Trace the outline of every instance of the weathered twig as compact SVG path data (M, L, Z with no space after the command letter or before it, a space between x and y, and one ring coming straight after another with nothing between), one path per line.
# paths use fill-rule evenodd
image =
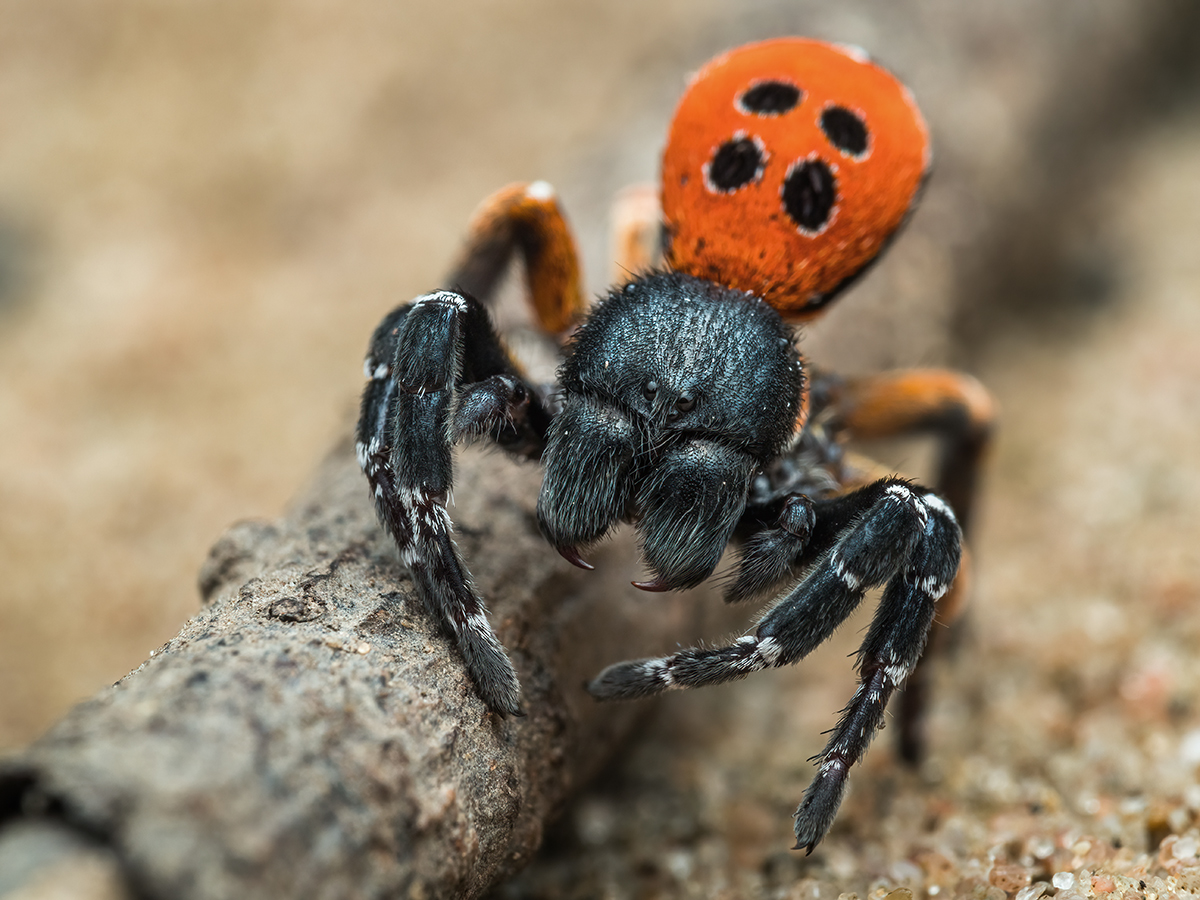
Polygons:
M580 684L610 661L687 636L697 607L692 598L635 598L627 585L633 556L629 545L611 545L597 556L600 572L581 574L551 553L538 535L533 513L539 474L496 455L465 453L456 489L460 541L525 686L526 718L502 720L485 711L452 646L414 596L390 541L378 526L348 445L329 457L311 488L282 522L237 524L218 542L200 576L209 605L134 673L71 712L51 732L0 771L0 818L47 817L111 846L135 892L152 898L476 896L505 873L521 866L539 844L544 826L572 790L597 769L638 715L638 706L594 704Z

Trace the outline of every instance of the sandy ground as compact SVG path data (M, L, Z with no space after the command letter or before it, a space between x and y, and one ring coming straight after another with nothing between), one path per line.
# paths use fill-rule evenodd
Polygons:
M197 608L194 575L210 544L233 519L276 514L352 417L365 341L382 310L435 284L476 201L500 183L544 176L559 185L583 238L593 287L605 280L604 203L620 184L654 177L658 140L686 73L724 45L774 33L812 33L871 46L909 78L938 137L939 168L921 213L887 260L805 342L813 357L847 367L964 362L995 391L1004 413L977 537L978 597L956 653L938 665L931 759L914 775L896 766L885 734L861 768L834 833L809 860L788 851L791 813L811 774L810 757L852 687L849 660L862 618L801 667L659 704L642 739L562 818L542 858L501 894L508 897L834 897L840 892L981 896L1047 881L1062 895L1200 890L1190 874L1200 853L1200 695L1195 650L1200 618L1195 508L1200 497L1200 255L1200 112L1185 98L1129 129L1121 86L1139 82L1129 47L1148 40L1130 3L1060 4L1039 19L1020 3L969 13L947 4L661 3L443 2L436 12L381 3L64 1L0 4L0 441L0 748L21 746L75 702L134 667ZM921 468L921 448L876 448L907 468ZM1069 258L1050 278L1037 249Z

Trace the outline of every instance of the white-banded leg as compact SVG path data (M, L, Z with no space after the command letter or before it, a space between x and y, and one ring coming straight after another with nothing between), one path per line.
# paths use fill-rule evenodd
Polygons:
M589 691L601 700L648 696L665 690L710 685L737 679L768 667L794 663L822 644L859 604L868 588L888 584L859 656L861 683L821 757L818 773L796 815L797 847L813 848L826 833L841 800L848 770L861 756L879 726L888 699L919 659L932 621L934 602L944 593L957 571L960 555L960 531L951 511L936 495L896 479L886 479L843 497L816 503L809 547L826 542L821 513L827 508L835 521L857 508L834 543L799 584L766 612L755 631L722 648L689 648L666 657L625 662L610 666L589 685ZM781 553L806 555L783 542Z
M917 498L927 512L925 527L904 567L889 581L858 654L859 686L821 754L817 757L818 771L795 814L796 849L806 848L809 853L826 834L841 803L849 770L860 758L882 724L886 706L893 691L902 685L916 666L926 645L937 601L947 592L957 573L961 556L961 532L950 508L934 493L920 493Z
M515 671L488 621L485 603L476 591L452 538L453 525L445 506L453 485L453 441L485 434L516 451L536 455L544 444L548 414L530 386L525 384L497 338L485 310L477 303L455 292L443 291L426 295L390 313L375 332L365 365L369 381L364 393L357 435L357 456L372 489L379 518L396 541L402 562L409 568L422 601L452 635L486 704L499 715L520 714L520 690Z

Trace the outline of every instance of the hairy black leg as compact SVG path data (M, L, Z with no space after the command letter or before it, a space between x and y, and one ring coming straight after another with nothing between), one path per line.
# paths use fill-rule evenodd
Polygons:
M640 517L637 526L641 538L643 557L655 576L654 580L637 586L650 590L680 589L695 586L707 578L715 568L743 513L750 479L755 468L755 460L745 452L705 440L690 440L672 448L661 456L639 490L638 503Z
M727 602L738 602L765 593L787 578L795 576L822 556L843 536L850 525L885 494L890 485L906 483L896 477L875 482L848 494L815 501L803 493L792 493L774 497L749 509L740 528L752 517L758 519L757 528L746 537L743 552L726 593ZM764 526L762 521L768 510L773 517L769 526Z
M606 668L589 686L589 691L599 699L623 699L650 695L672 688L696 687L738 679L762 669L794 663L820 645L853 612L868 589L883 583L907 558L925 526L925 509L907 485L898 480L886 480L840 500L856 499L860 515L802 581L765 613L754 633L743 636L728 646L713 648L689 648L663 658L622 662ZM838 519L847 512L845 503L829 506ZM819 511L814 534L823 530Z
M823 751L816 759L820 766L795 815L796 849L806 848L809 854L827 832L842 800L850 767L859 760L882 723L885 708L893 691L903 684L916 667L926 643L938 599L946 593L957 573L961 554L961 532L951 510L937 495L922 492L918 499L927 512L927 522L906 566L889 582L858 655L860 684Z
M881 724L887 701L916 665L925 644L937 599L945 593L959 568L961 534L952 512L938 496L896 479L886 479L843 498L817 504L809 546L799 554L801 559L827 540L830 526L842 519L844 531L798 585L764 614L756 630L728 645L712 649L690 648L667 657L626 662L607 667L588 687L597 699L621 699L652 695L665 690L723 683L768 667L795 663L825 641L859 604L866 590L887 582L888 586L859 654L860 685L821 756L819 770L796 814L797 847L813 848L827 832L841 801L849 768L859 759Z
M964 536L969 537L978 479L992 439L997 413L994 400L977 380L964 373L934 369L895 370L861 378L843 379L828 373L813 373L811 398L815 417L832 433L855 439L873 439L924 433L934 436L938 450L934 484L939 496L952 508ZM940 646L950 635L940 632L916 670L909 676L904 693L897 699L897 747L901 758L910 765L919 762L924 752L924 718L928 669ZM938 616L947 616L949 625L961 609L967 581L960 575L958 598L943 604Z
M543 455L544 477L537 508L540 527L549 542L571 561L581 564L577 549L599 540L609 528L626 515L631 503L631 470L640 439L635 425L630 418L611 405L587 396L572 396L550 427L546 449Z
M436 292L392 312L377 329L365 364L370 381L365 389L357 437L358 458L373 490L378 516L397 542L402 562L409 568L422 600L451 633L486 704L500 714L519 714L519 687L513 667L488 622L485 607L452 540L452 524L445 507L453 481L452 441L455 437L477 433L511 437L514 443L529 446L535 456L545 432L538 417L548 420L548 414L515 373L481 306L453 292Z

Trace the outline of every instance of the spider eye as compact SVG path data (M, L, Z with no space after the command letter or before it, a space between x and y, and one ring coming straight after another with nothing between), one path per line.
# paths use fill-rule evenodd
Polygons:
M680 413L686 413L694 408L696 402L694 397L688 394L684 394L675 402L675 410Z
M646 382L643 388L643 393L647 400L653 401L657 394L658 390L658 385L656 381L651 380Z

